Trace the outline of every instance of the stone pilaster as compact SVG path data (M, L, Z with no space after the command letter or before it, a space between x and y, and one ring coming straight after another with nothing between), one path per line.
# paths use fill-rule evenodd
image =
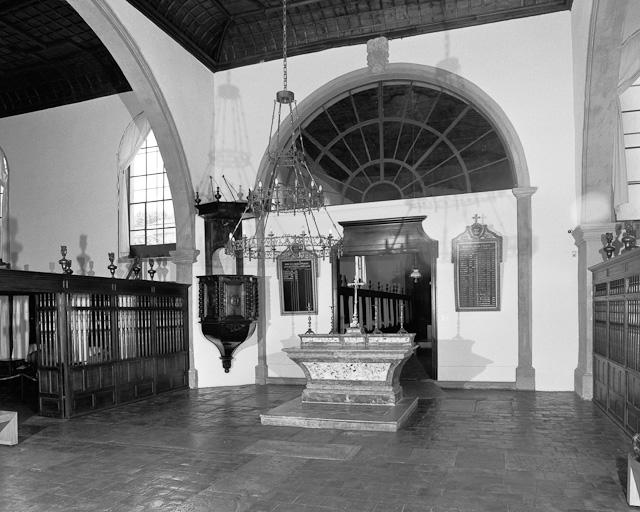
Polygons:
M176 282L192 284L193 278L193 264L197 259L199 252L197 249L185 249L181 248L174 251L170 251L171 260L176 265ZM197 302L197 289L194 296L193 287L191 293L191 300L188 301L188 316L187 320L189 327L189 368L188 373L189 387L193 389L198 388L198 376L195 368L193 338L193 304Z
M266 337L266 299L267 295L265 275L265 262L264 258L259 258L257 266L258 287L259 309L259 317L257 323L257 333L258 363L255 369L255 382L259 385L266 385L268 376ZM265 231L265 221L261 219L256 219L256 236L263 238Z
M604 260L602 253L603 244L602 237L605 232L613 232L615 228L615 223L592 223L590 224L582 224L572 231L578 251L578 307L579 337L578 364L574 372L574 390L581 398L589 400L593 398L593 324L592 275L588 268Z
M535 390L535 370L532 365L532 233L531 197L537 189L536 187L520 187L512 190L517 202L517 238L518 260L518 365L516 369L516 390Z

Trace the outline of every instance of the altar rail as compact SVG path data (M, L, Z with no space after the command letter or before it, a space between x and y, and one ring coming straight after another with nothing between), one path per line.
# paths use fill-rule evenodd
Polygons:
M39 413L45 416L70 418L75 415L132 401L161 392L184 387L188 385L188 322L187 285L174 283L116 279L5 270L0 272L0 295L25 295L29 296L30 342L36 349Z
M411 324L413 313L411 297L397 290L377 289L365 287L358 289L358 314L360 322L366 332L372 332L374 328L374 312L375 304L378 303L378 321L379 329L383 332L390 333L397 332L400 328L401 310L404 306L403 323L405 328ZM338 324L341 334L349 325L353 312L354 293L353 288L343 285L338 287Z
M640 431L640 249L636 249L592 267L593 277L593 401L630 434Z

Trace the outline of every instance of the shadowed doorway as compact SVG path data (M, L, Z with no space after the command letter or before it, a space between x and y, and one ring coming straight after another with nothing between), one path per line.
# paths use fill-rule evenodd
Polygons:
M341 332L348 326L353 312L353 288L348 286L353 280L355 271L354 256L365 256L366 264L365 286L359 290L357 307L360 322L366 332L372 332L377 328L383 332L396 332L402 327L416 335L415 340L419 348L403 369L403 378L414 380L437 379L437 368L435 266L438 253L438 242L430 239L421 227L425 216L399 218L341 222L344 229L344 243L342 256L336 260L334 267L334 302L336 309L335 328Z

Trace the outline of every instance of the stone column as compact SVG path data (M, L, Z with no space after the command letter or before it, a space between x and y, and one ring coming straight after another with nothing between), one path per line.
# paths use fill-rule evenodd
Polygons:
M574 372L574 390L581 398L589 400L593 398L593 324L592 275L588 268L604 260L602 253L603 244L602 239L603 233L615 231L615 223L594 223L592 224L582 224L572 231L578 251L578 306L579 338L578 365Z
M258 363L255 369L255 382L259 385L266 385L268 374L266 338L266 327L267 323L266 314L267 309L265 304L267 299L265 273L265 258L259 258L257 264L259 312L259 317L257 323L257 333ZM266 219L256 218L256 236L261 239L264 238Z
M181 248L174 251L170 251L171 260L176 265L176 281L180 283L191 284L193 289L190 290L191 298L188 302L188 316L187 320L189 327L189 338L188 342L189 348L189 368L188 373L189 387L193 389L198 388L198 378L194 360L193 331L193 303L198 301L197 295L198 291L193 288L193 264L197 259L199 252L197 249L185 249Z
M516 369L516 390L535 390L535 370L532 365L532 233L531 197L537 189L536 187L520 187L512 190L517 202L517 240L518 262L518 365Z

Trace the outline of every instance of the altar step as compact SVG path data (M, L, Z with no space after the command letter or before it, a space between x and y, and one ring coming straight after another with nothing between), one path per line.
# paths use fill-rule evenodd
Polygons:
M386 431L391 432L399 430L408 421L418 405L418 397L404 398L392 406L386 405L327 404L319 403L302 403L300 396L275 408L260 416L262 425L289 426L308 428L318 428L371 431Z

